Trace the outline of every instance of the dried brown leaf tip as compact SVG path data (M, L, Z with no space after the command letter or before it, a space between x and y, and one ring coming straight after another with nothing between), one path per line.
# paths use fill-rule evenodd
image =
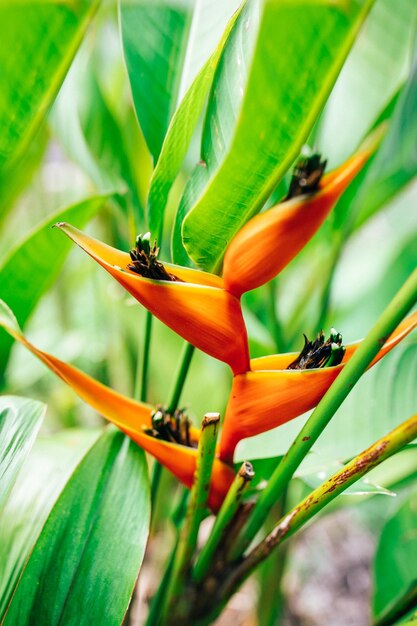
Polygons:
M158 259L160 249L155 241L151 247L151 236L149 232L145 234L137 236L135 248L131 249L129 253L132 263L128 263L128 268L143 277L156 280L171 281L181 281L178 277L168 272L162 263Z
M327 163L327 160L321 160L321 154L314 154L308 157L304 157L299 160L295 166L291 180L288 193L285 199L287 200L301 195L311 193L317 191Z
M332 328L328 339L326 341L323 331L320 332L315 340L310 342L304 334L305 343L300 355L286 368L292 370L301 370L308 369L329 367L337 365L341 362L345 353L345 348L342 344L342 335Z
M190 435L190 428L191 424L189 418L185 413L184 409L176 409L172 415L166 411L166 409L159 404L152 415L152 428L145 429L145 433L158 439L191 447L196 447L195 442L192 441Z

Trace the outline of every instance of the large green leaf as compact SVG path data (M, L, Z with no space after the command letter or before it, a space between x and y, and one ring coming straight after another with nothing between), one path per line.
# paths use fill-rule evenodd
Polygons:
M195 202L183 225L184 244L190 256L199 266L212 271L219 268L224 251L231 239L247 220L260 209L277 183L296 157L327 97L366 14L372 2L356 0L346 3L311 0L265 0L262 5L259 27L256 27L256 15L242 13L227 44L213 84L203 136L202 153L207 175L192 175L187 194ZM247 61L241 53L242 41L256 39L248 70L246 89L242 89L242 67Z
M0 65L2 69L0 83L0 117L2 121L2 131L0 137L0 171L3 170L2 184L7 184L7 177L4 170L12 166L28 144L42 121L60 86L92 16L100 0L60 0L15 2L15 0L3 0L0 5L0 35L2 44L0 50Z
M217 44L227 20L238 4L237 0L225 3L224 0L169 0L165 2L150 0L120 0L120 16L123 45L133 98L139 122L153 157L157 161L171 117L195 77Z
M122 433L109 429L87 454L70 479L53 508L24 569L4 619L4 626L33 624L34 615L38 625L101 624L120 626L126 612L143 557L149 528L150 506L147 466L144 453Z
M416 602L417 590L417 574L416 570L417 554L417 494L412 494L402 505L392 518L388 520L381 533L374 563L374 576L375 586L373 604L373 612L376 617L386 613L399 601L401 597L407 594L413 595L411 590L414 590L414 607ZM408 612L412 607L412 605L408 607Z
M73 429L47 436L39 436L34 445L19 474L15 485L0 516L0 622L8 604L25 562L59 493L81 459L97 438L99 431L89 431L85 429Z
M12 487L15 482L20 469L32 447L46 410L46 406L38 401L13 396L0 396L0 515Z
M71 243L62 238L58 233L51 231L51 227L58 221L68 221L82 227L97 213L107 196L95 196L84 201L77 203L55 213L39 226L11 251L0 267L0 298L5 299L15 313L20 325L23 326L35 308L42 296L46 292L57 276L71 247ZM0 377L4 373L13 340L1 329L0 334Z
M369 131L380 114L407 78L417 15L417 6L414 0L398 0L393 11L392 0L378 0L372 8L364 26L352 48L333 90L325 109L318 130L317 145L329 161L331 167L341 162L351 154Z
M152 177L148 200L148 217L150 230L154 233L159 233L162 226L164 213L171 187L180 169L188 148L198 120L200 116L220 58L221 54L237 15L237 12L231 19L215 51L196 77L173 116L171 121ZM175 251L176 240L180 241L181 233L173 232L173 246Z

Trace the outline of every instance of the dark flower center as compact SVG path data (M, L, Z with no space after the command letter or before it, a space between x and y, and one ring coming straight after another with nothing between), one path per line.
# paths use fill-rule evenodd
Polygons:
M345 353L345 348L342 344L342 335L332 328L329 337L326 341L323 331L320 332L315 340L310 342L304 334L304 338L305 344L299 356L286 368L290 370L299 370L328 367L338 365L342 360Z
M145 433L158 439L191 447L196 447L194 443L190 438L190 421L183 409L176 409L172 415L165 410L161 405L158 405L156 410L152 415L152 428L145 429Z
M311 193L317 191L318 187L326 166L327 160L321 160L321 154L314 154L309 157L304 157L299 160L295 166L290 184L288 193L285 199L287 200L300 195Z
M150 233L137 236L135 248L131 249L129 253L132 262L128 264L128 268L143 277L156 280L173 281L181 281L178 277L168 272L162 263L158 259L160 248L156 245L156 239L151 247L150 241Z

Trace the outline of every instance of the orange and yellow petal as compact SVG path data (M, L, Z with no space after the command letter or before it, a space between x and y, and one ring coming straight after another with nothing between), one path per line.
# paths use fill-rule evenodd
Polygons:
M242 439L256 435L281 425L291 420L316 406L360 344L356 342L347 346L346 353L343 362L338 366L320 369L300 370L288 370L284 369L294 360L296 354L275 355L251 360L252 371L234 377L232 390L223 425L220 442L220 458L229 463L233 462L233 456L236 445ZM417 326L417 311L402 321L398 327L384 343L380 351L371 363L371 367L391 350L409 333Z
M114 424L124 432L141 447L152 455L181 481L186 487L191 488L195 469L197 452L195 448L191 448L159 440L145 434L143 430L151 425L152 406L128 398L102 384L78 369L37 348L32 344L16 329L4 324L1 319L2 324L9 333L35 355L52 371L60 378L83 400L110 422ZM218 459L214 460L212 482L209 497L209 505L215 512L219 508L234 477L233 469ZM192 439L197 440L200 432L194 427L191 432Z
M60 224L60 228L107 271L137 300L159 319L193 345L210 355L229 364L235 374L246 371L249 367L249 360L247 335L239 300L214 284L218 277L195 270L167 265L168 269L183 280L198 276L200 283L158 281L145 278L127 269L128 255L90 237L71 226ZM204 275L206 283L202 282Z
M187 447L153 438L141 432L134 431L127 429L123 429L125 433L141 447L149 453L165 467L181 482L189 489L192 487L197 458L197 449ZM234 470L228 465L217 458L214 461L208 503L209 507L215 512L219 509L234 478Z
M319 191L313 194L300 196L280 203L273 208L256 216L243 227L232 241L225 254L223 270L224 285L226 290L238 297L243 293L261 286L276 276L300 251L308 242L319 228L344 191L369 158L373 149L369 148L357 153L335 171L323 177Z

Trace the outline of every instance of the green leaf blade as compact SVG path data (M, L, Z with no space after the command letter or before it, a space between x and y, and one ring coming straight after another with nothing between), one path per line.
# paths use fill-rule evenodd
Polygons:
M213 271L219 268L224 251L232 238L245 222L260 209L277 183L296 157L329 93L371 3L352 2L346 5L323 2L271 2L265 3L245 92L231 143L219 167L204 190L193 193L198 199L183 222L183 241L189 255L203 269ZM222 116L229 121L232 113L224 102L218 110L214 101L214 107L207 116L214 128L222 128ZM225 67L230 76L242 60L233 51ZM216 139L213 135L209 144L216 146ZM251 30L246 21L240 27ZM214 86L212 94L223 91ZM220 123L213 122L213 116L218 116Z
M120 432L109 429L90 450L70 479L53 509L29 558L4 619L4 626L18 623L23 626L31 624L35 614L39 625L100 624L119 626L123 620L143 557L148 533L150 514L149 487L145 454Z
M9 168L22 153L43 120L58 91L90 20L98 6L99 0L56 1L40 3L35 1L22 3L7 0L0 5L0 33L2 44L0 52L0 64L2 71L0 82L0 116L2 120L2 130L0 140L0 170Z
M37 401L11 396L0 396L0 512L2 511L8 496L15 482L21 467L31 449L43 419L46 409L45 405Z
M45 222L36 228L24 241L11 251L0 267L0 298L5 300L15 313L19 324L23 327L43 295L49 288L58 274L71 247L71 243L64 240L55 232L51 231L51 227L58 221L68 221L82 227L96 214L108 196L95 196L57 212ZM1 329L0 334L0 375L4 373L13 340Z

